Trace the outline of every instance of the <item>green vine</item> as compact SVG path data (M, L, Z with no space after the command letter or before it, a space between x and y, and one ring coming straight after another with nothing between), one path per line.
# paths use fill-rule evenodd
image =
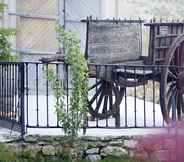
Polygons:
M11 45L9 41L9 37L13 35L15 35L16 32L15 29L7 28L0 27L0 61L15 61L17 59L16 56L11 55ZM6 8L7 8L7 5L3 3L0 3L0 13L2 14L4 13ZM4 17L0 17L1 19Z
M58 42L64 47L65 51L65 63L69 65L71 71L72 77L72 82L71 80L72 87L73 85L70 100L69 109L67 110L66 106L64 101L66 97L65 94L66 94L63 89L60 81L58 81L58 78L52 69L48 69L48 79L54 92L55 97L59 99L59 101L57 101L55 105L59 120L61 121L65 134L69 135L70 136L77 136L79 131L83 126L85 119L86 121L87 106L88 84L88 67L84 55L81 51L80 46L80 41L76 36L74 33L66 31L62 27L58 26L57 25L56 31L57 29L58 37Z

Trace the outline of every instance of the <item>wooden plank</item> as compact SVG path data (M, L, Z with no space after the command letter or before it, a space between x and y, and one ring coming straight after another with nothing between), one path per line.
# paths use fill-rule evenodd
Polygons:
M157 39L162 38L177 37L179 35L177 34L169 34L165 35L157 35L155 36Z
M155 47L155 49L159 50L163 49L167 49L171 46L158 46L160 47Z
M107 63L120 62L128 60L138 60L141 55L140 45L141 37L141 27L140 23L131 23L117 22L117 23L109 21L91 21L89 22L88 35L88 60L93 63Z
M159 26L157 25L162 26L173 26L177 25L175 26L182 25L184 24L184 22L153 22L151 23L146 23L143 25L148 26Z

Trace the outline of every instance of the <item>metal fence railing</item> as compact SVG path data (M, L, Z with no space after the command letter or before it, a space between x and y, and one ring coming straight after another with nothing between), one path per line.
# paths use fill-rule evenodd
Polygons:
M24 119L24 63L2 63L1 61L0 66L0 120L1 120L0 124L3 128L4 127L18 131L23 133L25 132Z
M178 87L177 79L173 80L169 72L168 76L163 74L163 72L171 71L175 75L183 71L183 67L153 66L109 65L103 65L89 64L89 79L88 106L87 121L84 121L85 125L84 128L106 128L110 129L121 128L159 128L167 126L165 120L164 122L160 104L161 106L164 102L168 107L171 118L176 119L179 113L177 113L175 102L178 103L178 94L177 89L181 89L184 87ZM72 87L71 83L72 79L69 67L62 63L43 64L39 62L26 62L22 63L0 63L0 84L1 88L0 95L2 100L0 115L3 121L6 114L6 119L13 119L19 122L20 127L29 128L61 128L62 124L59 120L54 106L58 99L54 97L53 91L46 77L49 69L53 69L59 81L61 81L63 87L66 92L65 100L68 111L70 107L69 105ZM165 99L163 99L161 88L162 86L169 87L170 91L168 91L170 98L167 97L167 104ZM179 107L183 107L183 94L180 93L182 101ZM163 85L164 75L167 79L167 85ZM3 94L7 95L11 92L10 99L7 99ZM17 116L14 118L15 111ZM7 105L2 105L4 102Z

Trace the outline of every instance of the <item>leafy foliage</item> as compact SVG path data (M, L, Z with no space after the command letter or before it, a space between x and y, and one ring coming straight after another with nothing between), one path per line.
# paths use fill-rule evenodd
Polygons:
M7 7L8 6L4 3L0 3L0 13L3 13Z
M0 145L0 162L10 162L15 161L15 157L16 157L15 153L11 151L9 147L5 145L1 144Z
M10 36L15 35L16 32L15 29L7 28L0 27L0 61L12 61L16 60L16 57L11 55L11 45L8 39L9 39ZM3 3L0 3L0 13L3 14L3 13L7 7L7 5Z
M57 77L52 69L48 69L48 79L51 86L54 91L55 98L59 98L59 102L57 101L55 105L59 120L60 120L64 130L65 134L69 135L70 136L77 136L80 129L83 125L86 118L87 109L87 105L88 83L88 70L87 63L85 59L84 55L81 51L80 46L80 41L76 36L74 33L66 31L61 27L57 25L56 31L57 29L59 45L60 44L62 44L65 50L65 61L70 67L70 68L72 75L72 86L73 86L70 99L70 103L69 108L67 111L66 106L64 103L65 93L63 90L62 86L58 80Z

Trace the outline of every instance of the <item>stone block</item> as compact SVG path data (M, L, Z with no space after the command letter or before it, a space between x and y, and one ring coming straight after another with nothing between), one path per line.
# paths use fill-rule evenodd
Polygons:
M99 152L99 148L93 148L86 150L86 154L88 155L91 154L89 155L94 154L98 154Z
M110 155L120 157L126 155L128 155L128 151L126 149L119 147L112 146L108 146L104 148L103 148L100 153L100 155L105 157L106 156Z
M97 154L93 155L88 155L86 158L87 161L94 162L101 160L101 156Z
M42 151L43 155L54 156L56 154L56 150L55 147L54 147L50 145L46 145L48 146L44 146L42 149Z
M125 140L124 142L124 146L130 149L135 149L137 144L138 144L138 141L134 140Z

